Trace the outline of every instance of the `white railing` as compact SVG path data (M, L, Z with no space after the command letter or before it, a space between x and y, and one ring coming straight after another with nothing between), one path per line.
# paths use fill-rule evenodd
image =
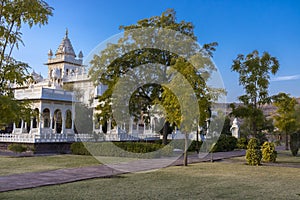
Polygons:
M0 134L0 142L9 142L32 143L38 143L71 142L80 142L78 141L86 142L90 142L113 141L132 141L158 138L161 136L158 134L153 133L151 134L145 134L133 135L125 133L115 134L103 134L105 135L99 134L98 135L92 134L72 134L68 133L60 134L46 134L44 133L40 135L34 134L22 133L24 134L11 134L7 133L5 134Z
M28 134L0 134L0 142L11 142L30 143L41 143L60 142L74 142L74 136L70 136L66 134L46 134L40 135L30 134L26 133Z
M35 141L35 135L29 134L0 134L0 142L15 142L30 143L34 143Z
M46 99L63 100L72 101L73 97L73 92L61 90L59 90L48 88L28 88L30 89L25 89L15 90L15 98L18 99L39 99L43 98Z

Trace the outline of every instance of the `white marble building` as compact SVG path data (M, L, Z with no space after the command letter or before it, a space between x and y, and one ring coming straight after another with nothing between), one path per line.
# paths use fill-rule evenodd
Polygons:
M13 126L13 132L9 134L0 134L0 142L44 143L49 142L71 142L81 140L88 140L93 139L95 133L101 135L100 140L128 140L143 139L149 137L160 137L153 131L154 119L151 120L151 125L141 127L137 124L131 123L129 129L128 133L121 127L110 127L110 121L106 133L103 133L101 126L95 126L95 120L92 119L92 133L78 132L75 125L76 114L75 103L80 102L92 109L93 115L97 112L94 108L99 103L95 97L104 93L106 86L101 84L95 87L88 77L87 72L83 63L83 53L80 51L76 57L75 53L68 35L68 30L65 35L55 53L50 49L48 53L48 60L45 64L48 68L48 77L44 78L40 75L34 72L32 74L34 80L29 85L20 87L13 86L15 89L15 99L20 100L29 99L32 103L32 109L38 113L38 117L32 117L30 122L26 122L21 119L19 123L15 122Z

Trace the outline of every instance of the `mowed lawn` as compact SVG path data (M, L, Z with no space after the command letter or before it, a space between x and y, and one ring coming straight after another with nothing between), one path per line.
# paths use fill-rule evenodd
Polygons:
M300 168L281 167L269 166L249 166L239 162L229 163L223 162L193 164L186 167L181 166L175 167L170 167L154 171L139 173L127 174L110 178L101 178L59 185L47 186L38 188L0 193L0 199L99 199L300 199Z
M45 171L59 169L64 168L81 167L95 165L100 164L95 158L91 156L87 156L73 155L61 154L63 155L57 155L26 157L16 157L0 156L0 176L21 173L32 172Z

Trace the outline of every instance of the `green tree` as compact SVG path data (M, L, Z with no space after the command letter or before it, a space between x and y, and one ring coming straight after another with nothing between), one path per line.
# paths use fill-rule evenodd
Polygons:
M52 8L45 2L41 0L1 0L0 5L0 82L0 105L1 109L0 116L0 124L10 123L10 122L19 120L21 118L25 119L29 117L28 114L31 114L28 103L16 101L13 97L12 84L22 85L26 82L30 81L30 76L28 72L29 67L28 64L18 61L11 56L14 49L19 47L19 44L23 44L21 28L23 25L27 25L31 28L35 25L44 25L48 23L48 17L52 15Z
M215 97L219 90L212 90L205 84L211 73L215 69L210 59L217 43L205 44L202 49L195 43L196 37L194 34L192 23L183 21L176 23L176 15L174 10L168 10L159 16L155 16L148 19L139 20L136 24L127 26L120 26L121 30L124 30L124 35L119 40L117 44L109 44L106 49L102 51L100 55L94 55L89 73L92 79L96 84L100 82L109 87L99 99L101 103L97 109L101 109L100 118L103 124L109 119L113 118L112 113L112 102L116 87L117 82L131 71L130 80L138 78L149 84L143 84L136 88L134 93L124 86L122 94L131 94L129 107L130 115L135 117L135 121L142 118L145 122L149 121L151 106L158 104L163 106L166 112L166 123L164 123L163 134L165 143L169 130L166 126L179 127L183 132L187 133L192 129L196 130L197 122L202 123L206 117L206 111L212 98ZM176 48L183 52L189 52L184 57L163 49L153 48L143 48L145 44L165 46ZM188 104L191 98L196 101L201 114L194 122L191 116L195 113L195 109L184 109L188 112L182 113L183 108ZM183 41L179 39L174 42L174 38L163 35L164 30L173 30L185 35L192 39ZM155 34L150 35L142 28L156 28ZM197 70L190 62L199 62L203 65ZM188 94L185 86L193 88L195 96ZM157 76L163 84L151 83L146 80L156 80ZM205 56L195 56L189 61L185 59L197 53ZM155 67L148 65L150 63L160 63ZM128 48L133 46L139 48L129 51ZM186 80L188 84L182 82L182 76ZM145 66L141 69L136 69L136 66ZM126 118L126 115L119 114L122 118ZM119 103L123 104L127 102L120 101ZM183 126L183 124L189 124L190 126ZM156 39L163 37L163 40ZM178 100L178 96L183 97ZM124 81L123 85L127 85Z
M297 128L296 115L296 109L295 109L297 102L295 98L285 93L280 93L272 97L273 98L274 104L277 108L275 115L273 117L275 121L275 127L276 127L281 131L285 133L285 147L287 151L289 149L288 142L288 138L289 134L293 133Z
M245 56L241 54L234 60L231 69L239 74L239 84L242 85L246 93L238 98L244 104L241 106L236 107L238 108L233 107L233 113L235 116L248 119L250 127L251 134L256 136L260 126L264 123L265 118L262 111L262 106L271 102L270 95L269 97L268 91L270 76L271 74L275 75L279 68L279 63L276 57L272 57L269 53L265 52L260 56L258 51L254 50L253 52Z

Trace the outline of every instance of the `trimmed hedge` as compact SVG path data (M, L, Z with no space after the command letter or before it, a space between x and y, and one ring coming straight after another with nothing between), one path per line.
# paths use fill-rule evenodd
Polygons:
M165 146L161 144L150 143L142 142L99 142L97 143L88 142L84 143L73 143L71 146L71 151L73 154L84 155L104 156L121 157L126 157L149 158L153 158L163 156L170 156L173 152L173 148L169 145Z

